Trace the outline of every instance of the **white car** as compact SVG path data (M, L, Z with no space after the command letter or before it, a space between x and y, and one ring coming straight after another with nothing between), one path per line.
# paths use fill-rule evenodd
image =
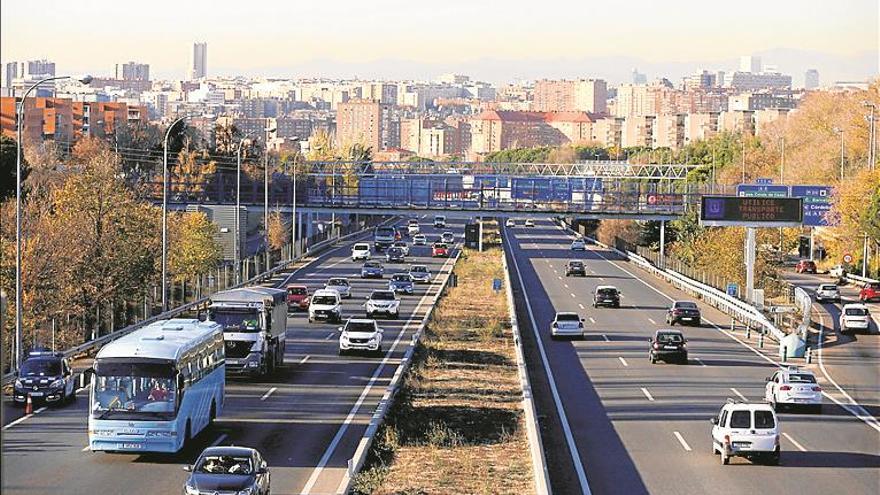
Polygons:
M347 278L337 277L333 277L328 280L324 287L325 289L337 291L340 295L341 298L349 298L352 296L351 291L351 286Z
M411 220L408 225L407 227L408 235L413 236L420 233L420 227L418 221L414 220Z
M763 460L772 465L778 465L781 457L780 446L780 433L776 414L771 405L740 402L729 399L717 416L712 418L711 440L713 453L720 456L722 465L727 465L732 457L745 457L751 460Z
M451 245L455 242L455 237L453 233L452 232L446 231L441 234L441 242Z
M857 330L868 331L870 323L870 313L867 305L859 303L851 303L843 306L839 319L839 326L841 334Z
M396 247L400 248L403 252L405 256L409 256L409 248L408 244L404 241L395 241L392 245L392 247Z
M412 265L409 270L409 274L414 283L430 283L432 276L427 266L425 265Z
M526 219L524 223L524 226L527 227L534 227L535 225L535 223L533 219Z
M417 234L413 236L413 245L416 246L423 246L427 245L427 239L425 235L423 234Z
M515 227L516 225L514 219L510 218L506 220L505 225L506 227L511 228Z
M317 321L327 321L342 322L343 316L340 294L335 290L320 289L315 291L311 298L308 313L308 319L309 323Z
M841 302L841 297L838 286L834 284L820 284L816 290L816 301L821 303L826 301Z
M365 261L371 259L371 249L369 243L355 243L352 248L351 252L351 256L353 261Z
M822 388L818 385L815 375L810 371L794 367L790 367L776 372L766 380L765 391L765 401L771 404L776 411L780 411L785 406L802 406L813 409L818 413L821 413L822 403Z
M846 271L846 267L843 265L839 264L834 266L829 270L829 274L831 277L838 278L842 277L843 273Z
M557 312L551 324L551 338L564 337L584 337L584 330L583 319L577 313L571 312Z
M586 250L586 244L584 240L582 239L576 239L570 244L570 249L573 251L577 250L584 251Z
M377 324L375 320L369 319L356 319L352 318L347 321L344 327L339 327L340 334L339 343L339 354L342 355L350 351L366 351L378 354L382 354L382 346L383 330Z
M446 217L442 215L438 215L434 217L433 222L433 226L436 228L445 228L446 226Z
M368 298L364 305L367 318L373 318L377 314L382 314L395 319L399 318L399 308L400 302L393 290L374 290Z

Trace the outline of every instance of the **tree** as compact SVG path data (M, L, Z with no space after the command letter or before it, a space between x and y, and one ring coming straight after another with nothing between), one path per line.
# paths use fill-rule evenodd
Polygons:
M233 155L237 152L238 140L240 134L239 130L232 122L226 123L217 123L214 127L214 148L213 152L216 154L229 156Z
M289 241L289 235L282 218L279 212L273 212L269 215L268 234L269 248L272 250L277 250L284 246Z
M130 181L137 182L151 177L161 163L163 152L163 145L164 131L156 125L137 122L136 123L117 125L115 132L115 150L117 147L122 158L122 171Z
M16 175L17 147L15 139L2 135L0 138L0 201L15 196L16 188ZM29 168L27 163L24 159L22 162L22 181L26 180L28 176Z
M216 162L212 160L207 160L207 153L193 150L187 148L178 152L177 162L169 169L169 191L184 194L200 194L205 190L205 186L210 177L217 171Z
M333 161L338 159L337 151L333 143L333 137L325 129L319 129L310 136L309 143L310 147L308 157L312 161Z
M222 259L222 250L217 238L219 232L216 224L210 221L205 213L199 212L173 213L169 218L169 254L168 259L169 271L177 281L187 280L206 273L215 268Z

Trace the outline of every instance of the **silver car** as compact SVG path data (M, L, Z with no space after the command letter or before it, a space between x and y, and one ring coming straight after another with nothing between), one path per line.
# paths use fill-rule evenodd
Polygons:
M583 338L585 334L584 330L583 319L577 313L571 312L557 312L551 326L551 338L564 337L579 337Z
M340 295L341 298L349 298L352 296L351 291L351 286L349 282L346 278L335 277L329 279L324 288L337 291Z
M427 283L431 281L432 276L426 265L412 265L409 270L409 274L413 281L417 283Z

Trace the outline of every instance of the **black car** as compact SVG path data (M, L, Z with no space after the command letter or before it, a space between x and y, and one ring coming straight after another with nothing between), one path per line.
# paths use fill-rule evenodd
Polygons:
M397 247L392 247L386 250L386 261L390 263L401 263L405 262L405 254L403 250Z
M653 338L649 339L651 346L649 350L649 360L653 364L660 360L667 362L676 362L687 365L688 359L686 341L685 337L680 331L674 330L658 330Z
M600 285L595 290L593 298L593 307L603 306L607 306L616 308L620 308L620 293L616 287L610 286L604 286Z
M581 276L586 277L586 269L585 265L582 261L576 260L572 260L567 263L566 268L566 276Z
M28 395L34 403L58 404L74 400L76 391L76 383L68 360L60 353L56 353L46 350L37 350L29 352L14 380L13 393L14 404L21 405L26 403Z
M700 311L696 303L691 301L674 301L671 307L667 310L666 321L667 325L673 325L676 323L699 326L701 321L701 316Z
M184 466L185 471L191 472L183 492L189 494L246 493L256 495L268 495L270 491L270 474L265 461L257 450L245 447L218 446L206 448L193 466Z

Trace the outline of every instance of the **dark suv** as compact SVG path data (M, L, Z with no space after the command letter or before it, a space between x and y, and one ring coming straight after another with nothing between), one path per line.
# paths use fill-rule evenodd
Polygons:
M599 306L607 306L616 308L620 308L620 293L616 287L612 286L606 286L600 285L595 290L593 298L593 307L595 308Z
M567 263L566 268L566 276L581 276L586 277L586 269L583 261L577 260L572 260Z
M76 385L72 371L67 359L60 353L56 353L46 350L36 350L30 352L22 364L13 385L13 399L15 404L24 405L29 395L34 403L63 403L75 399Z
M684 324L688 324L696 326L700 326L701 322L701 313L696 303L691 301L674 301L671 307L667 310L666 321L667 325L674 325L675 323Z
M649 360L653 364L660 360L667 362L677 362L681 364L687 364L688 360L686 340L682 332L675 330L658 330L655 334L653 338L649 339L651 345L649 351Z

